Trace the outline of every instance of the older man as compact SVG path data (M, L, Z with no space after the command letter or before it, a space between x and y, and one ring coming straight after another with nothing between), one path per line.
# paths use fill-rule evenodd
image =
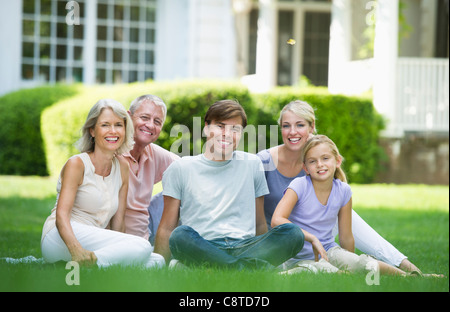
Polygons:
M148 240L151 234L149 230L149 217L153 215L152 211L148 209L150 204L154 184L161 181L163 173L170 164L180 157L154 144L159 136L166 117L167 109L165 104L159 97L152 95L144 95L135 99L131 104L128 112L133 122L135 132L134 137L135 143L133 149L123 155L129 163L130 168L129 183L127 201L127 206L125 218L126 232L135 235L142 237ZM161 211L155 211L154 214L157 218Z

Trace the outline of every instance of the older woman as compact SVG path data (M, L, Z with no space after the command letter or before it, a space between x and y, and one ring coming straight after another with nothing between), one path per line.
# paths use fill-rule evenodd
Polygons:
M125 108L119 103L110 99L102 99L93 106L82 129L82 138L77 142L81 153L70 158L63 167L57 185L57 200L54 208L44 224L41 242L42 255L46 261L52 263L58 261L76 261L81 264L90 265L98 264L99 268L117 264L126 265L141 265L149 267L165 263L161 256L152 254L152 248L148 240L125 233L124 212L125 214L129 170L127 162L119 155L133 147L133 124Z
M300 177L305 175L302 166L303 161L301 155L301 150L308 139L316 133L314 109L308 103L299 100L288 103L281 111L278 122L281 129L283 144L257 153L263 163L270 194L265 196L264 201L264 206L266 221L270 225L273 213L284 192L288 186L296 177ZM352 209L352 230L355 240L355 247L367 254L371 255L380 260L406 271L411 271L421 273L419 269L412 263L400 252L373 229ZM337 226L335 226L334 235L337 235Z

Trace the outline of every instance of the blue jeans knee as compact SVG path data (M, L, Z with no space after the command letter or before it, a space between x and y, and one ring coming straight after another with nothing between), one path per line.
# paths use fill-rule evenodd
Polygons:
M291 245L293 250L298 250L296 253L300 252L304 245L305 238L303 232L299 226L292 223L285 223L274 228L272 229L284 236L289 237L289 242L293 245Z

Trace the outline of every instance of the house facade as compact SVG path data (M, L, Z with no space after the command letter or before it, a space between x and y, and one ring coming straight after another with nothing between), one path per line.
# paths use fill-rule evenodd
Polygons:
M240 79L254 92L262 92L278 85L297 85L302 75L316 85L327 86L332 93L355 94L373 90L375 108L385 116L388 125L383 135L391 159L388 171L390 175L407 177L407 182L448 183L449 79L448 0L162 0L80 0L74 1L52 0L0 0L0 95L17 89L58 82L82 82L88 84L102 84L125 83L150 79L160 81L193 78L222 79ZM422 174L416 178L405 172L416 163L432 171L432 178L421 180ZM419 159L410 159L404 170L391 167L412 153L406 146L412 141ZM386 174L381 180L392 181Z

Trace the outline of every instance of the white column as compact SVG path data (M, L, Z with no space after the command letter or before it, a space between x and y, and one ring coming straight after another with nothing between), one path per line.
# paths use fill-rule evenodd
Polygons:
M399 0L378 0L378 4L375 30L374 53L374 84L373 91L374 105L378 112L382 114L388 121L387 127L382 135L389 137L401 136L402 134L397 124L396 115L396 72L398 53L398 30Z
M22 1L0 0L0 66L1 70L0 79L0 95L13 91L21 87L21 79L22 33Z
M193 2L182 0L158 0L156 12L156 31L155 80L166 80L187 78L189 75L189 68L191 61L191 56L190 27L190 20L192 19L190 7Z
M350 0L332 0L332 11L330 31L329 65L328 84L328 88L331 93L345 93L347 80L342 78L346 76L346 70L345 69L347 64L351 59L351 5Z
M89 0L91 1L86 1L85 6L84 34L83 69L83 84L94 84L96 81L96 54L97 26L97 0ZM78 27L75 24L74 27Z
M276 0L259 0L259 15L258 24L256 58L256 76L255 87L262 92L268 90L276 85L276 74L277 66L276 68L277 59L276 55L277 43L277 13Z

